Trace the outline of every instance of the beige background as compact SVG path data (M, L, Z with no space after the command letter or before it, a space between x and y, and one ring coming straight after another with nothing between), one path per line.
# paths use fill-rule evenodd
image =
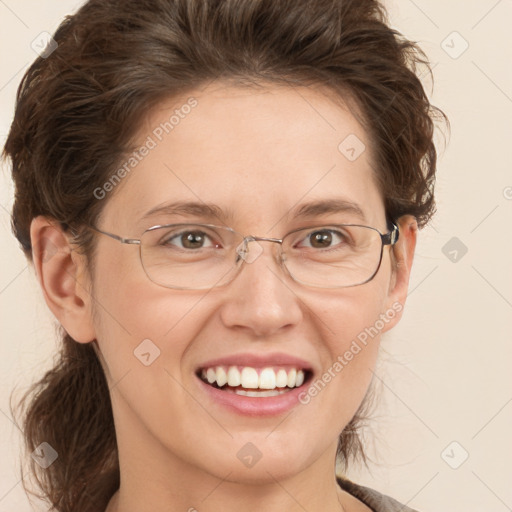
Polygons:
M512 357L512 260L512 157L512 40L510 28L512 4L510 0L449 1L443 0L396 0L387 2L394 28L421 44L434 65L434 89L426 76L425 84L433 102L449 115L453 132L446 150L439 135L438 213L432 225L421 232L408 301L402 323L383 340L384 350L377 376L382 380L379 410L368 446L379 463L352 476L362 483L378 489L423 512L433 511L471 512L512 510L510 455L512 451L512 386L510 376ZM7 167L1 172L0 225L2 245L0 271L1 344L0 353L0 512L32 510L21 487L19 472L19 431L11 420L7 401L14 385L25 386L50 365L55 343L55 328L34 277L9 229L13 193ZM25 70L35 57L30 42L43 31L53 32L64 15L75 11L81 0L0 0L0 141L4 142L13 112L15 90ZM455 263L452 245L446 245L454 236L468 249ZM459 465L466 452L470 455L456 470L449 466ZM459 55L466 40L470 47Z

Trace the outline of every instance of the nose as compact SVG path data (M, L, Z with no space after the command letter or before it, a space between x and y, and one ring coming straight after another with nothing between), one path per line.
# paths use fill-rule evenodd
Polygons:
M278 257L279 249L272 239L258 239L247 240L245 248L248 252L238 252L244 259L241 270L226 288L226 298L221 309L221 319L226 327L249 331L253 336L262 337L267 337L301 322L303 314L296 291L297 287L280 264Z

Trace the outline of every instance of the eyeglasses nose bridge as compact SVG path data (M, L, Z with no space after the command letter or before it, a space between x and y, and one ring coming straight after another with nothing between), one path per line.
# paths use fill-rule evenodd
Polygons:
M278 243L282 246L283 241L282 239L263 237L258 237L250 235L246 236L236 249L236 253L247 263L251 263L256 260L256 258L260 255L262 251L253 254L253 257L249 256L247 259L247 247L249 242L254 241L268 241ZM282 253L281 255L280 255L282 260Z

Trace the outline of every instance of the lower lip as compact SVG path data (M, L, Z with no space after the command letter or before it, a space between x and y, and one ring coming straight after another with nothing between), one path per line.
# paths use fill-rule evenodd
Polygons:
M280 414L285 412L300 404L299 395L307 388L307 384L309 380L304 382L300 387L292 388L284 394L271 397L250 397L237 394L233 392L223 391L208 384L196 376L202 389L206 392L211 399L234 412L248 416L271 416Z

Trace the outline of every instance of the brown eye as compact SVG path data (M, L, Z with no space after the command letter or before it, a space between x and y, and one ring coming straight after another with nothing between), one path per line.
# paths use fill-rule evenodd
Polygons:
M161 245L166 247L175 246L181 249L198 249L215 247L219 247L219 243L210 242L210 245L206 245L208 241L212 240L210 236L203 231L197 230L188 230L177 233L173 233L165 235L160 242Z
M335 230L325 229L317 230L309 233L305 238L310 244L305 246L317 249L328 249L334 246L342 244L348 242L348 237L343 233L339 231Z

